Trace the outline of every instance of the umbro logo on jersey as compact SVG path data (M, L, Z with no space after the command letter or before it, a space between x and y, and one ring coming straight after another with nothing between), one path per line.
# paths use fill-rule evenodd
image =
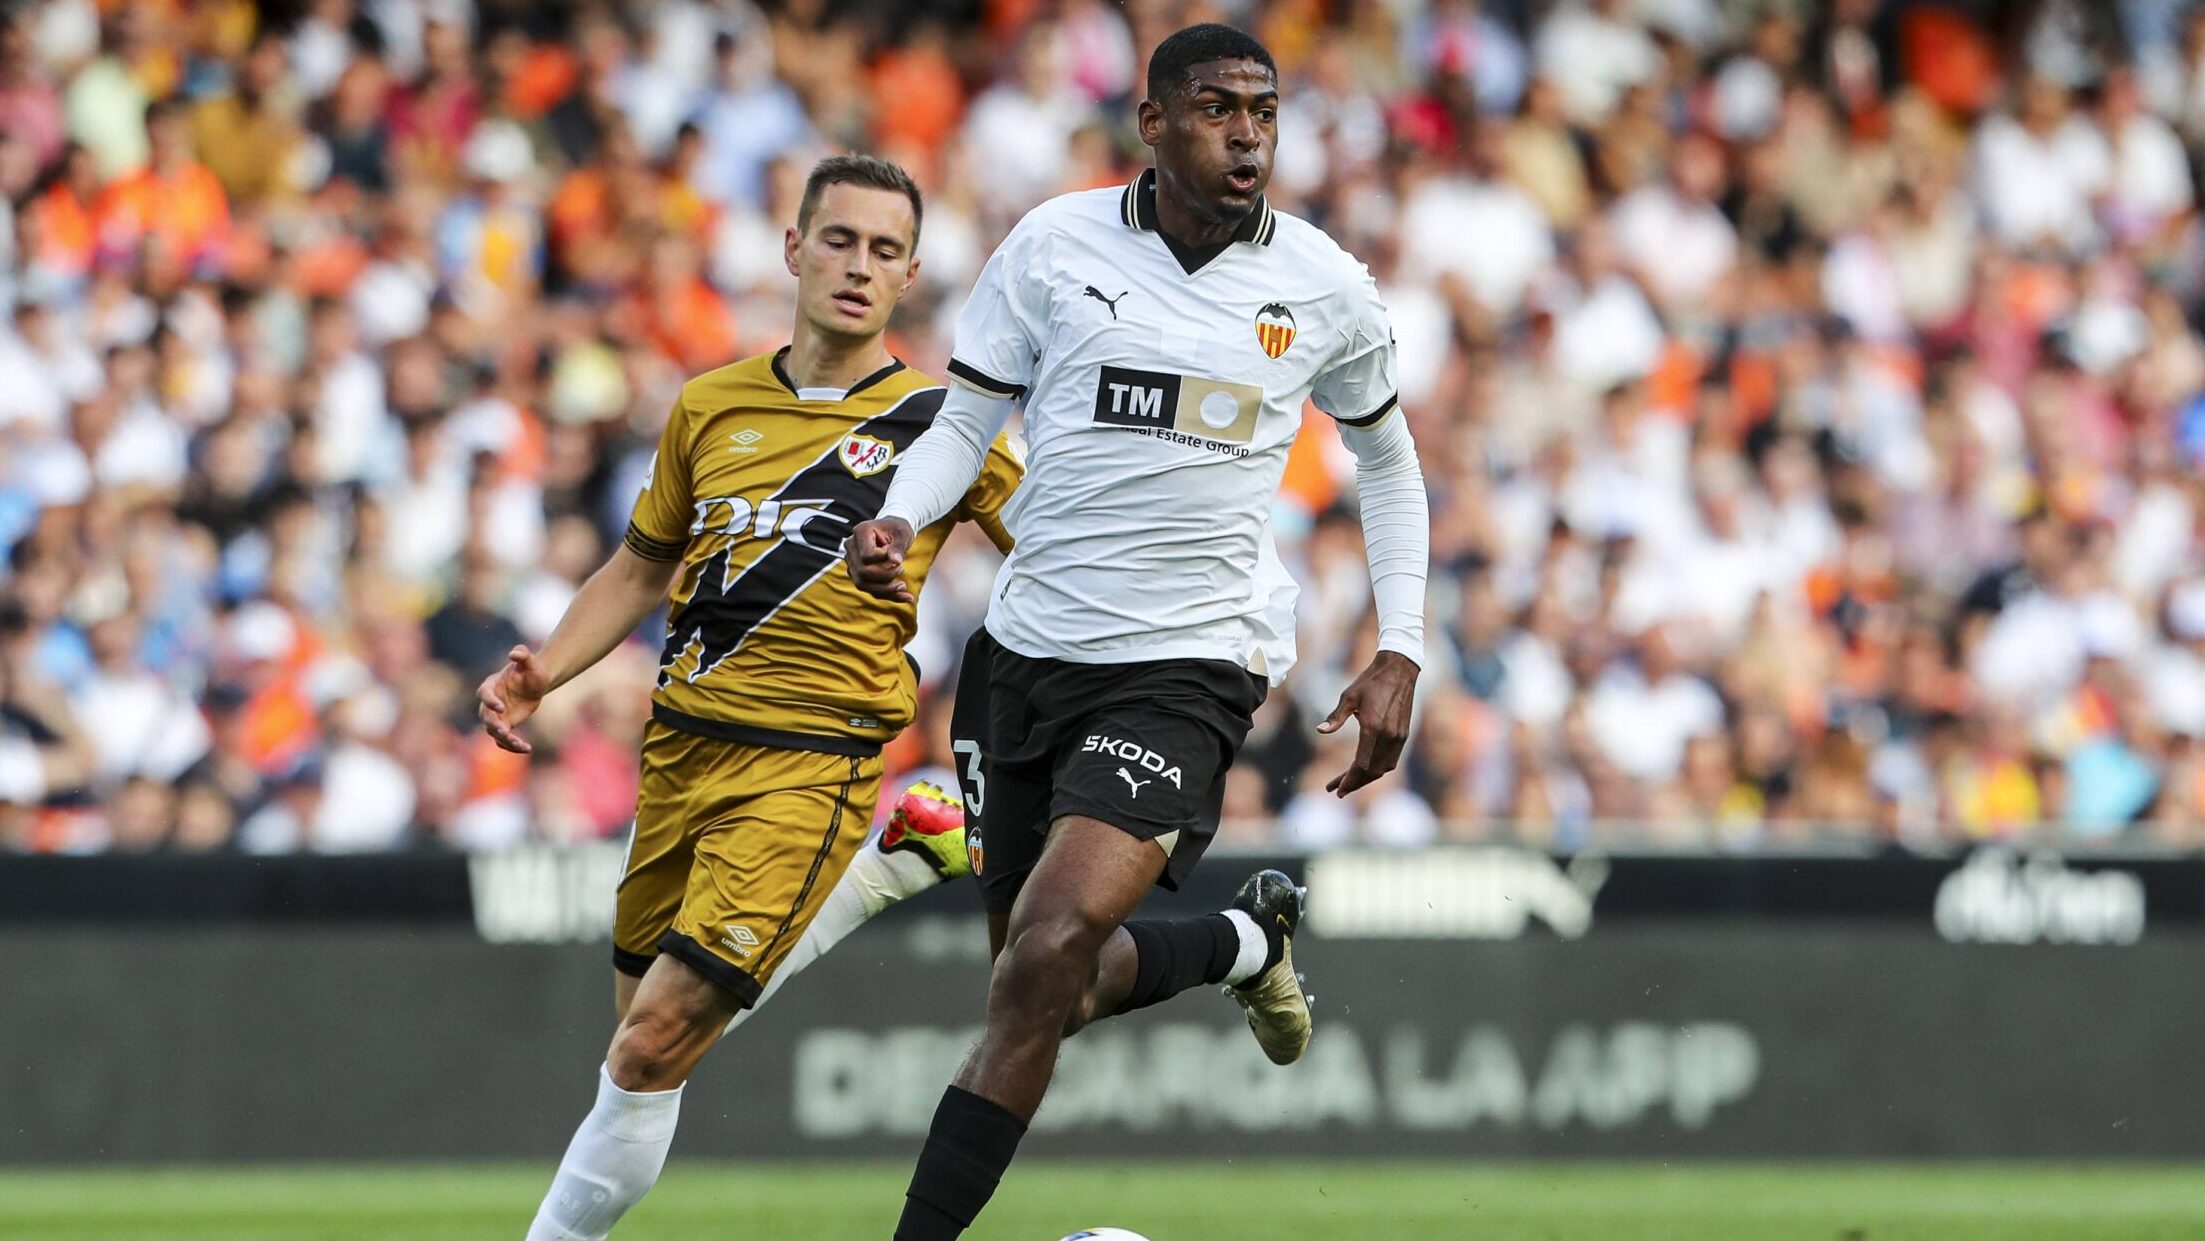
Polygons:
M1296 325L1291 311L1283 304L1274 302L1264 305L1255 316L1255 331L1259 346L1267 356L1275 360L1282 356L1292 344L1296 334Z
M1109 309L1113 322L1118 318L1115 308L1116 303L1124 298L1130 290L1122 292L1115 297L1107 297L1103 294L1093 285L1086 285L1082 296L1093 298L1103 303Z
M731 446L730 451L739 454L753 454L760 450L756 447L766 437L763 433L753 428L746 428L730 435Z
M1264 395L1258 386L1105 365L1100 368L1093 417L1095 424L1138 429L1174 442L1200 446L1244 446L1252 441Z

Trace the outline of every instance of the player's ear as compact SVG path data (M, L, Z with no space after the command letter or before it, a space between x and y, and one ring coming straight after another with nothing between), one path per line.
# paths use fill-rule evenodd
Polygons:
M906 269L906 273L902 287L898 294L899 299L915 285L919 276L922 260L915 254L911 259Z
M1144 144L1153 148L1161 141L1166 119L1164 106L1155 100L1143 99L1137 107L1137 126L1140 138Z
M785 229L784 254L787 270L791 276L799 276L798 254L801 242L801 234L795 226Z

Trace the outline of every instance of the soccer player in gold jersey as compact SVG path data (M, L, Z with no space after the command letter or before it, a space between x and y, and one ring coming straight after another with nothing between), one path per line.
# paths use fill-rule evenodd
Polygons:
M879 793L882 744L913 718L917 675L902 649L916 628L915 598L884 610L838 570L845 538L879 510L898 455L932 422L946 389L888 354L882 333L919 272L920 193L902 169L879 159L845 155L814 168L784 250L799 293L792 345L693 378L672 411L622 545L580 591L540 653L517 647L479 690L481 722L503 747L528 752L520 728L546 695L604 656L670 595L670 626L645 739L637 820L615 906L616 1030L602 1070L596 1105L577 1132L527 1237L532 1241L600 1239L656 1179L672 1139L683 1085L710 1045L767 990L865 841ZM903 566L911 596L956 520L972 520L1007 550L1001 510L1020 480L1016 458L1001 439L957 511L920 534Z

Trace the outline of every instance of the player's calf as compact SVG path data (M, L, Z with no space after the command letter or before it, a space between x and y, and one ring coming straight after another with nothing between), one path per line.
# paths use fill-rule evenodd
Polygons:
M527 1236L529 1241L594 1241L606 1237L622 1215L650 1189L662 1169L676 1128L684 1083L729 1020L737 1004L734 997L680 961L664 955L654 962L639 984L609 1048L594 1105L575 1134Z
M899 1241L954 1241L991 1197L1046 1089L1069 1015L1090 984L1098 953L1161 873L1163 856L1156 846L1096 820L1071 815L1058 821L1011 914L1008 941L991 978L986 1032L937 1107L895 1234Z

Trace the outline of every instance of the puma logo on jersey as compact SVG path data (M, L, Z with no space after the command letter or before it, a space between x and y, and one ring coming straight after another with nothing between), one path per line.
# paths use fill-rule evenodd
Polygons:
M1114 322L1118 318L1115 308L1116 302L1122 300L1130 290L1122 292L1115 297L1106 297L1094 285L1089 285L1084 288L1083 296L1093 298L1104 303L1109 310Z
M1136 799L1140 788L1153 781L1153 779L1136 781L1125 767L1120 767L1117 772L1128 784L1131 791L1129 796Z
M1102 753L1125 762L1171 782L1175 788L1183 788L1183 770L1165 758L1135 742L1099 735L1090 735L1083 743L1082 752ZM1122 772L1130 782L1130 773Z

